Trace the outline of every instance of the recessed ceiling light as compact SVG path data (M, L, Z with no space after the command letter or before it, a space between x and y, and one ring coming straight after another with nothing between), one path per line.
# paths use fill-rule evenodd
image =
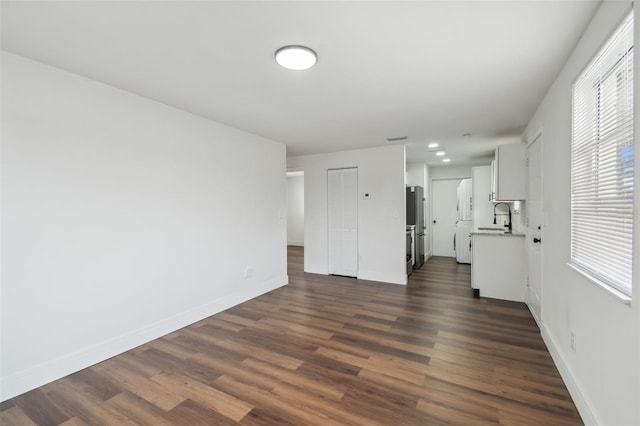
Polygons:
M452 160L448 158L444 158L442 161L442 162L447 163L451 161Z
M437 148L439 145L440 144L436 142L432 142L428 144L428 148Z
M444 151L437 151L436 154L436 156L444 156L446 152Z
M277 50L275 54L275 58L278 64L285 68L292 70L305 70L314 66L317 61L317 54L311 49L305 46L293 45L285 46Z

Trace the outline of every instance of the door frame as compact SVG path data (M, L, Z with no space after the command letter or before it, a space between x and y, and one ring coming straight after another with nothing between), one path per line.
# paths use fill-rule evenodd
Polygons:
M531 264L529 262L529 247L530 239L534 237L530 233L529 220L531 211L527 210L526 227L526 254L527 258L526 265L526 285L525 300L530 311L539 328L542 329L543 299L544 288L543 283L544 261L543 250L544 252L544 244L540 244L540 253L539 266L540 292L539 296L540 300L540 315L539 318L532 306L529 299L530 293L529 289ZM541 127L527 143L527 183L528 195L530 192L530 179L529 170L530 166L529 155L529 150L534 143L539 143L540 157L540 220L542 227L540 231L540 239L544 242L543 236L547 223L544 207L544 175L543 171L544 137L544 131Z
M451 177L435 178L431 178L429 183L430 187L429 200L430 204L429 209L429 226L428 226L430 237L431 235L430 242L429 252L434 256L434 241L433 222L433 218L434 198L433 183L436 181L460 181L460 180L469 178L471 177Z
M306 187L307 183L305 171L303 167L293 167L291 168L287 168L285 174L288 178L288 173L302 173L303 181L303 208L306 213L307 209L307 199L304 195L306 194ZM304 255L307 238L307 224L303 214L303 271L307 271L307 257ZM287 181L287 210L285 215L286 219L286 225L288 230L288 223L289 219L288 214L289 194L288 187L288 179ZM288 255L287 257L287 268L288 266ZM287 240L287 247L288 245L288 238Z

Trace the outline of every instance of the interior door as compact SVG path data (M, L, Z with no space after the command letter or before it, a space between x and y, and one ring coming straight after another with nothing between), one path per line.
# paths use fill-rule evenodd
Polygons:
M539 135L528 147L528 183L529 187L527 203L527 245L528 267L526 300L538 324L541 324L542 294L542 246L543 242L542 215L542 135Z
M358 267L357 222L357 168L328 170L328 248L329 274L357 277Z
M452 180L434 180L432 184L432 219L433 253L434 256L440 256L455 257L454 240L457 218L457 193L458 185L461 179L454 179Z

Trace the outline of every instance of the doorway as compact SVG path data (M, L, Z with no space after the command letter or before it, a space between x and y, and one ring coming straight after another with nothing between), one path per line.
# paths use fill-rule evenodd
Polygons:
M461 179L448 179L444 180L434 180L432 183L432 217L433 255L438 256L455 257L454 241L457 217L457 193L458 185Z
M304 269L304 224L305 220L304 197L304 171L289 171L286 173L287 181L287 231L288 273L291 277L292 270L298 271Z
M327 218L328 234L328 274L356 277L358 269L358 200L357 196L358 178L357 168L327 170L328 206Z
M287 213L287 246L304 246L304 171L287 172L287 202L288 206Z
M543 226L542 173L542 132L540 132L528 147L528 183L529 187L527 205L527 251L528 263L526 300L538 325L541 326L542 292L542 242Z

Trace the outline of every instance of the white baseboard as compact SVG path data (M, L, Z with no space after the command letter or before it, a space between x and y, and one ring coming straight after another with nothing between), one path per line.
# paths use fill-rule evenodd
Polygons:
M544 325L540 328L542 337L561 376L568 390L585 425L596 425L600 424L596 419L589 405L585 399L579 387L574 379L570 369L565 362L553 338L547 331Z
M541 335L542 333L543 325L541 319L539 319L534 309L530 306L528 302L527 301L527 306L539 329L541 330Z
M359 270L357 276L358 279L382 282L389 283L393 284L406 285L408 281L406 274L387 274L376 272Z
M105 360L177 330L275 289L288 284L288 276L284 275L255 285L250 288L230 294L149 325L97 344L15 373L0 379L0 401L4 401Z
M304 241L289 241L288 240L287 245L294 246L300 246L304 247Z

